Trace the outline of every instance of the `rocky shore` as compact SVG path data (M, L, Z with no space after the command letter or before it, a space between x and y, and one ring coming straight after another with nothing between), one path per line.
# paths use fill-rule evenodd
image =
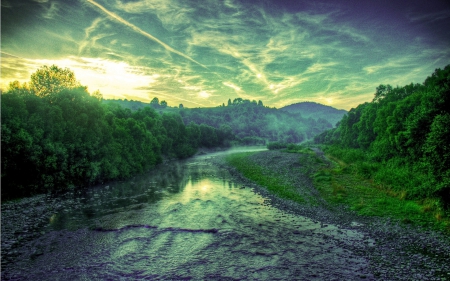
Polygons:
M416 227L396 221L375 217L368 217L360 216L345 206L330 205L322 198L307 175L309 167L305 167L299 154L289 153L278 151L265 151L251 155L249 159L256 164L276 173L282 177L283 183L293 185L306 200L306 204L300 204L274 196L263 187L256 184L242 176L236 169L227 165L223 158L213 160L219 165L226 167L235 178L264 196L270 198L272 205L289 213L301 215L315 220L322 225L331 224L347 229L352 229L364 234L367 238L365 243L357 243L345 246L356 254L370 261L369 270L372 274L366 279L383 280L450 280L450 238L441 233Z
M336 240L317 233L312 236L303 232L293 233L296 239L308 241L314 238L321 241L316 253L336 248L344 248L357 260L369 261L367 268L354 268L355 274L348 273L344 276L357 276L364 280L450 280L450 238L444 234L395 221L376 217L361 217L347 207L333 205L323 200L308 175L314 173L314 169L298 154L275 151L263 151L249 156L251 161L278 175L283 184L288 184L296 187L298 192L306 201L301 204L276 197L265 189L242 176L238 171L228 165L223 156L206 157L215 164L227 169L239 185L252 189L267 198L266 203L291 214L304 216L313 220L324 229L331 226L336 226L343 236L356 232L363 235L363 239L348 239ZM71 209L80 209L83 205L82 198L73 192L58 196L42 195L2 204L1 244L2 279L7 280L4 269L24 257L38 260L46 255L39 247L30 248L22 245L36 245L30 242L46 235L47 230L51 232L50 222L55 214L62 214ZM96 204L105 204L94 194L83 196ZM318 271L326 272L327 264L321 265L311 259L310 264L316 266ZM285 241L292 241L293 237L283 233ZM267 257L265 253L257 251L256 256ZM317 275L315 279L326 279L324 275ZM63 232L54 232L54 235L59 235ZM240 239L236 238L234 242L238 243ZM339 267L333 269L339 272Z

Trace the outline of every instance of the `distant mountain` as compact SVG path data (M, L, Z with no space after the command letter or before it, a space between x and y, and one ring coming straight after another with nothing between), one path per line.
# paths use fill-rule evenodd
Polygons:
M300 113L302 117L307 118L312 118L316 120L320 118L324 119L330 123L335 127L336 123L340 121L347 112L346 110L338 109L328 106L313 102L300 102L302 103L297 103L280 108L280 110L285 111L291 113Z
M112 106L120 106L135 111L143 108L149 106L156 110L159 114L168 113L172 113L180 115L186 126L192 122L198 125L206 125L217 129L228 130L234 134L237 140L241 140L242 143L253 144L278 141L288 143L298 143L312 138L326 130L333 128L333 126L346 112L339 115L332 115L338 110L331 107L310 103L312 105L317 105L318 109L310 108L308 110L298 110L294 108L291 110L287 107L281 110L264 106L262 102L251 101L237 98L233 101L229 100L228 105L208 108L196 108L172 107L156 102L144 103L144 102L129 100L103 100L103 103ZM328 119L332 120L334 123L329 122Z

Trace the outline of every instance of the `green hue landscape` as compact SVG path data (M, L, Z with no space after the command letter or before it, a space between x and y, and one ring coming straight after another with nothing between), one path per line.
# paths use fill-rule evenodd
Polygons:
M333 126L324 119L327 115L326 110L318 120L302 118L300 113L289 113L263 106L262 102L236 99L216 108L199 108L189 109L182 106L172 107L155 97L149 104L135 101L115 100L103 100L101 92L89 93L86 86L80 85L72 71L54 66L42 67L32 75L29 83L12 82L6 92L2 93L2 200L46 192L62 191L76 187L83 187L112 180L128 178L133 175L141 173L162 162L163 158L175 158L182 159L194 155L199 147L210 148L237 145L265 145L267 141L280 141L301 142Z
M283 184L281 183L282 181L279 175L261 166L253 164L248 158L248 156L254 154L254 151L249 153L244 153L232 154L227 157L228 163L239 170L245 177L252 180L258 184L265 187L272 192L278 196L282 198L289 199L294 201L298 203L303 203L304 199L296 192L296 188L292 186Z
M375 183L373 179L356 171L356 166L362 163L345 163L330 154L325 155L333 164L325 166L325 161L307 146L292 144L282 149L286 153L297 153L299 163L307 163L310 178L320 195L329 205L324 207L332 210L333 206L343 205L363 216L373 216L387 219L398 220L406 225L410 224L450 233L450 211L444 207L441 200L436 197L407 199L404 192L398 193L382 185ZM255 153L240 153L228 155L227 163L234 167L247 178L264 187L277 196L302 204L307 204L303 198L297 193L295 187L279 184L282 180L280 175L272 172L254 162L249 158ZM314 206L318 201L313 198L309 200ZM280 147L271 145L271 147Z
M331 167L324 167L320 164L308 163L315 172L313 177L315 185L327 201L338 204L345 204L362 215L388 217L399 219L404 222L450 231L450 113L450 66L446 66L443 70L438 69L421 84L414 84L394 88L389 85L380 85L376 90L375 96L372 102L362 104L348 112L335 127L315 137L311 145L319 146L325 153L328 159L335 164ZM229 163L234 166L246 176L258 182L262 177L257 171L262 168L251 162L246 155L233 155L228 158ZM275 142L268 145L268 149L284 149L288 152L307 153L304 147L285 143ZM280 192L279 188L271 182L277 178L267 174L268 178L264 179L263 185L276 193Z
M408 199L438 198L443 206L448 208L450 200L450 65L442 69L438 69L421 84L413 84L394 88L389 85L380 85L376 90L375 96L372 102L362 104L348 112L336 128L323 133L314 138L316 143L327 144L324 151L340 159L345 163L356 163L350 169L363 176L373 179L375 183L382 185L386 189L390 189Z
M179 115L169 114L158 114L151 106L134 111L115 105L102 104L102 95L97 92L90 94L85 87L78 84L71 70L52 67L43 67L33 74L29 84L11 83L8 91L2 94L1 114L2 120L1 158L2 162L2 200L50 191L62 191L74 187L81 187L111 180L127 178L162 162L163 157L185 158L193 155L199 147L212 147L222 145L233 137L230 132L214 128L204 124L198 125L193 123L185 125Z
M421 84L414 84L393 88L389 84L377 87L373 101L352 109L333 127L331 123L341 111L312 103L298 104L280 110L264 106L262 101L251 101L238 98L214 108L186 108L182 105L172 107L155 97L150 104L123 100L103 100L101 92L90 93L75 78L72 71L54 66L42 67L32 75L29 83L12 82L8 90L2 96L2 200L48 192L56 192L129 177L147 170L167 159L174 158L182 159L193 155L201 148L229 147L233 145L266 145L270 149L283 149L288 152L317 157L314 152L296 144L303 142L321 149L334 165L328 167L318 158L308 162L308 169L316 187L327 201L338 204L346 204L361 215L394 217L408 223L428 225L441 229L449 228L450 180L450 66L437 70ZM228 162L248 178L265 187L278 196L302 203L306 202L292 186L281 184L280 175L250 161L247 154L236 154L228 157Z

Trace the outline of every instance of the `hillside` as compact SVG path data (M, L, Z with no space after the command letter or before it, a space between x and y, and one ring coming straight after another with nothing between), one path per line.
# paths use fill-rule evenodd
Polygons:
M257 138L263 141L276 141L298 143L310 139L324 131L333 127L331 123L322 118L317 119L304 117L297 113L293 113L263 106L262 102L251 101L238 98L231 102L230 100L227 106L221 106L213 108L207 108L181 109L180 113L186 125L192 122L199 124L205 124L217 128L228 125L237 138L253 142L250 138Z
M381 85L377 87L373 100L359 105L351 110L342 119L338 127L323 133L315 138L315 143L334 145L327 152L339 158L347 158L342 162L359 164L360 173L389 189L391 193L396 192L409 199L439 198L446 207L450 210L450 64L443 69L436 69L422 84L414 83L400 87L393 87L389 85ZM434 206L440 206L438 201ZM443 213L437 213L438 218Z
M338 123L347 112L346 110L338 109L328 106L317 103L311 102L300 102L302 103L297 103L280 108L280 110L292 113L300 113L302 117L307 118L312 118L316 120L320 118L324 119L330 123L334 126Z
M308 107L308 111L288 110L282 110L263 106L262 102L258 102L238 98L232 101L229 101L227 106L220 106L212 108L194 108L172 107L163 101L159 102L156 97L151 103L145 103L137 101L127 100L103 100L103 103L109 105L119 105L120 107L129 109L133 111L149 106L156 110L160 114L168 113L175 114L180 114L186 126L192 122L198 125L204 124L218 129L222 129L226 128L232 132L240 142L250 144L263 144L267 141L276 141L298 143L310 139L326 130L333 127L332 123L322 117L326 117L336 123L342 117L343 113L340 115L336 114L339 110L321 105ZM313 111L317 108L317 112Z

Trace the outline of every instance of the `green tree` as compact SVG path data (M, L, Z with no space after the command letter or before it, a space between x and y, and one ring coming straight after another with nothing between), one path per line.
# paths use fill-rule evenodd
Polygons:
M426 157L426 162L429 163L429 167L431 171L436 178L441 180L445 177L446 182L450 184L450 114L446 112L445 114L436 116L432 124L430 132L427 137L423 148L424 154Z
M27 83L20 84L20 82L18 81L14 81L9 84L9 86L7 92L11 94L18 95L32 95L34 94Z
M157 108L158 108L160 104L159 103L159 99L156 97L155 97L151 100L150 104L152 107Z
M37 96L42 97L50 97L64 89L68 89L80 87L79 82L75 78L75 76L73 72L66 68L64 69L60 68L55 65L49 66L51 67L45 66L39 68L36 72L31 75L30 88Z

